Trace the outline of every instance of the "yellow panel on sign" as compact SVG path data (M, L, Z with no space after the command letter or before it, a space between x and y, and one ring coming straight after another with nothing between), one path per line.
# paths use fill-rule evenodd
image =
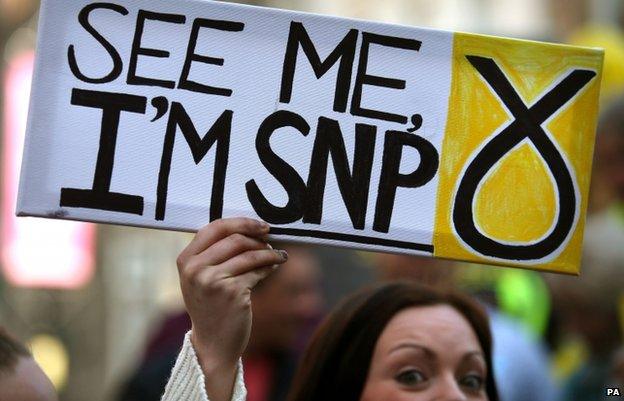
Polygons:
M452 81L447 124L440 162L440 182L438 191L434 241L435 256L479 262L496 263L574 274L578 274L597 117L602 52L590 49L457 33L454 38Z

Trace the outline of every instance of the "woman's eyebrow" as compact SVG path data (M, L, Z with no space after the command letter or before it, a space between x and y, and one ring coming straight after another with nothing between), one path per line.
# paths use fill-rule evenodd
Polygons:
M469 359L474 358L481 359L484 363L485 361L485 356L483 352L479 350L474 350L476 351L472 351L465 353L463 357L462 356L462 361L465 361Z
M428 357L434 359L436 356L434 352L431 349L416 343L411 343L407 342L405 343L401 343L395 346L389 350L388 354L391 354L397 351L402 349L409 348L418 350L422 352Z

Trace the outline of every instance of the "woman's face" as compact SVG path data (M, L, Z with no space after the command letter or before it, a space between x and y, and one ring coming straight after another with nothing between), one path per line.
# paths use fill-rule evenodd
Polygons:
M393 317L383 331L376 344L366 383L360 401L392 400L397 401L432 401L487 400L486 387L487 368L483 352L476 336L468 321L452 307L447 305L414 307L403 310Z

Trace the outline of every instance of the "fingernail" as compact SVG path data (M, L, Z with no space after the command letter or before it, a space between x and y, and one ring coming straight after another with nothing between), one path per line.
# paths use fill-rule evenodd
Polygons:
M275 264L271 266L272 270L277 270L279 268L279 264Z
M258 221L260 228L262 231L267 232L271 229L270 228L269 224L263 221Z
M281 257L284 261L288 260L288 253L284 250L276 250L276 251Z

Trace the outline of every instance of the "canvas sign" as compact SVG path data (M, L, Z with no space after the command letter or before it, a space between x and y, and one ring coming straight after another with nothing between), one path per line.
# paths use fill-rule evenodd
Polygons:
M17 209L18 215L82 220L194 232L215 218L239 216L257 217L271 224L273 238L549 270L573 274L578 272L591 166L603 53L599 50L394 25L208 1L122 0L99 2L84 0L43 0L41 8L36 61Z

